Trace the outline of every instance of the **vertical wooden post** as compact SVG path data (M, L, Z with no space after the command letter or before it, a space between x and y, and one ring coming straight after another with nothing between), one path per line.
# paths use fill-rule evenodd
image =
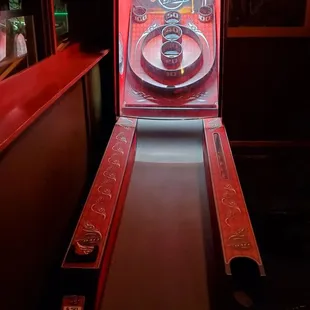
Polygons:
M309 29L309 36L310 34L310 0L307 0L306 8L305 17L305 22L304 26Z
M34 64L38 62L37 46L35 29L34 22L34 17L32 16L26 16L25 19L26 28L27 46L27 52L28 64L29 66Z
M57 45L58 47L56 32L55 25L54 6L54 0L49 0L47 1L41 0L44 6L44 4L46 5L47 21L47 26L49 37L51 49L52 54L56 54L57 50Z

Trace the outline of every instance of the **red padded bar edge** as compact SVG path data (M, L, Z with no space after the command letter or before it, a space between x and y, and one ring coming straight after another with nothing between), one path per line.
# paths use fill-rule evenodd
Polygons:
M264 276L265 272L248 212L230 147L225 128L220 118L204 119L204 129L213 191L218 222L221 238L226 274L231 275L230 263L235 258L241 257L251 259L256 262L259 268L261 275Z
M101 163L83 210L66 255L62 265L63 268L72 268L99 269L105 249L112 222L117 204L125 173L132 143L134 138L136 125L136 119L131 119L120 117L114 128ZM68 261L68 253L73 249L81 257L86 257L94 251L96 246L98 249L98 253L94 262L72 262Z
M5 80L0 82L0 151L6 148L15 139L45 111L71 87L97 64L108 52L108 50L94 54L88 54L81 52L78 44L75 44L56 54Z

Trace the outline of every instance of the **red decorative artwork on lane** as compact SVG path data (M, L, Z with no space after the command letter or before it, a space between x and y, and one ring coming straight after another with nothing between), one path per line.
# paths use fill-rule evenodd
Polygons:
M204 124L205 138L215 203L216 210L221 239L226 271L227 274L231 275L230 263L235 258L242 257L251 259L257 263L260 271L261 275L265 275L263 264L260 255L255 236L244 198L236 169L230 147L225 128L222 124L220 117L213 119L205 119Z
M136 119L120 118L115 126L98 171L82 213L62 266L64 268L99 268L101 263L114 214L123 182L132 143L135 135Z
M105 251L101 266L98 284L97 288L96 301L95 309L100 309L101 298L103 294L108 274L109 267L117 237L119 227L122 215L130 181L132 172L134 165L136 152L137 142L137 137L135 136L132 143L128 159L127 167L125 173L115 212L111 227L109 234L109 238L107 242Z

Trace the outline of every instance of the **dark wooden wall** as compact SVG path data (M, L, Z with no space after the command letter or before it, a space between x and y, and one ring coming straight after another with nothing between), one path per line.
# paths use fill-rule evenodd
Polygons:
M304 140L310 138L310 129L309 114L310 110L309 93L310 51L310 40L303 38L246 38L238 39L232 38L227 40L225 48L224 75L223 116L230 140Z
M70 236L72 231L68 232L69 224L77 210L77 206L83 192L88 172L88 156L87 133L84 104L82 81L79 81L12 144L0 157L0 216L1 220L0 231L2 242L0 272L3 285L1 292L1 309L37 309L50 279L54 264L59 267L65 248L69 241L63 236ZM51 299L46 299L46 305L50 305Z

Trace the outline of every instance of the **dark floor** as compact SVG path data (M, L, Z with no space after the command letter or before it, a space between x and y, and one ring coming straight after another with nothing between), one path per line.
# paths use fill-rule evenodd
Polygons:
M310 173L310 149L285 149L234 149L234 155L236 164L253 225L265 267L267 276L263 281L261 296L256 305L256 309L295 309L310 309L310 207L309 203L310 185L309 179Z

